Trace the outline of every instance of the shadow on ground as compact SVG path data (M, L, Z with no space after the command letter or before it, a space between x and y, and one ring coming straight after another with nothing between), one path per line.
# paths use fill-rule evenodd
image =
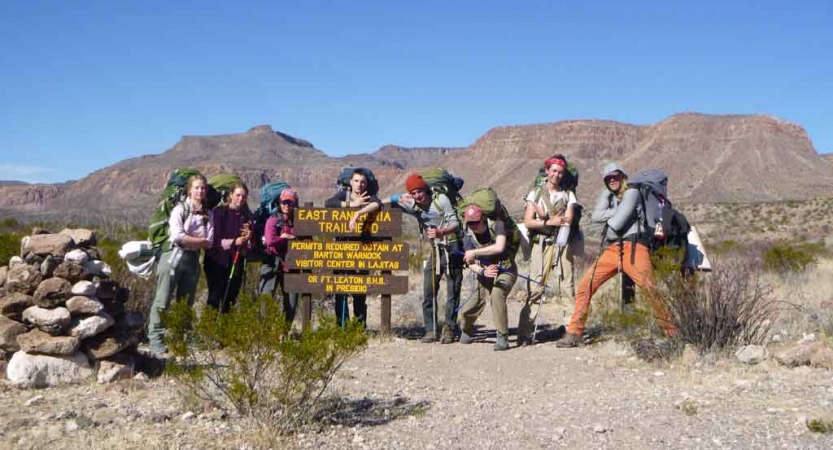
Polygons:
M424 401L414 402L405 397L396 396L391 399L374 399L366 397L358 399L354 399L343 397L333 397L323 400L314 419L318 422L329 425L342 425L347 427L362 426L376 426L385 424L397 419L411 416L424 414L430 406L430 402Z

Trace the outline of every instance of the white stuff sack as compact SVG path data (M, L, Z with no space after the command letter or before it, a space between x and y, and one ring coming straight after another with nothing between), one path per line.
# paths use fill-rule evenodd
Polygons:
M119 256L124 259L129 271L143 279L148 279L153 273L155 262L155 254L151 241L132 241L124 244L118 252Z

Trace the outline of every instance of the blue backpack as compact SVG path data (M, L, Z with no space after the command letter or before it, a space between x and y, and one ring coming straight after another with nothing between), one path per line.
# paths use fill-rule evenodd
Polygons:
M260 205L254 214L254 247L249 254L248 261L255 261L264 262L274 257L266 252L264 243L265 231L265 225L269 218L280 211L279 204L279 199L283 190L290 187L286 182L278 180L264 184L259 191L260 201Z

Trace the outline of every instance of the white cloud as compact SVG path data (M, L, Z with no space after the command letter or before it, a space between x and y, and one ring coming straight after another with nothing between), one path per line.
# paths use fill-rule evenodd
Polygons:
M42 182L46 177L45 175L55 172L56 169L48 167L32 166L20 164L14 164L0 163L0 180L11 180L31 182Z

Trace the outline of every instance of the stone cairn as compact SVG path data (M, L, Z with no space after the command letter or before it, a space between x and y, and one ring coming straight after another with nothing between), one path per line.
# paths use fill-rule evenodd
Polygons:
M110 267L101 261L94 231L84 229L66 229L56 234L36 228L31 236L22 238L20 257L12 257L8 266L0 267L0 375L4 375L15 385L30 388L39 388L71 383L84 383L96 376L99 384L133 376L137 338L136 332L144 325L141 314L126 311L124 306L130 292L110 279Z

